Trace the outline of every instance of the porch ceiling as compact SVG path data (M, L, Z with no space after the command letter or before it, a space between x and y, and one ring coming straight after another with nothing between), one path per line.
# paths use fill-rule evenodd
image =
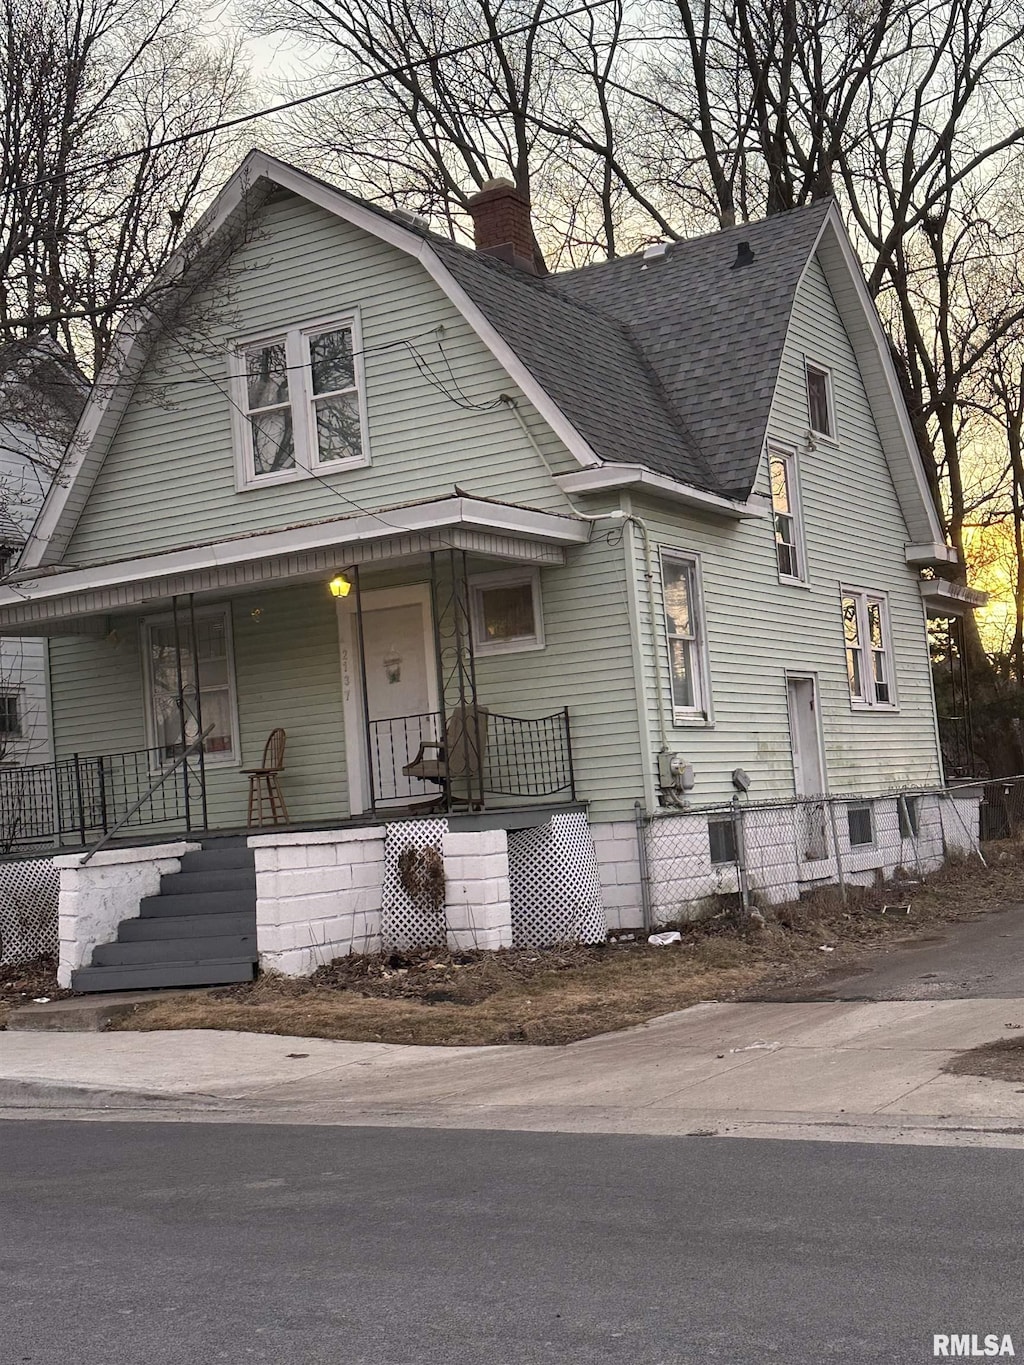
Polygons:
M0 587L0 635L105 634L106 616L155 607L180 594L234 593L269 584L324 578L349 566L397 564L435 550L452 548L503 562L556 565L565 563L565 547L586 542L591 526L581 519L460 496L245 536L151 556L53 572L36 571Z

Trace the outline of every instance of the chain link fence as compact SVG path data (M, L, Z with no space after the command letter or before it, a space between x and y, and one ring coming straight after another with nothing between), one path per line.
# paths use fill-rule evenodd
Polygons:
M726 909L786 903L822 885L835 884L845 896L846 888L902 879L919 880L952 856L982 855L980 838L1008 838L1024 827L1024 778L998 783L967 783L955 788L908 789L867 796L851 795L756 803L737 798L726 804L665 810L642 820L645 919L648 925L697 918Z

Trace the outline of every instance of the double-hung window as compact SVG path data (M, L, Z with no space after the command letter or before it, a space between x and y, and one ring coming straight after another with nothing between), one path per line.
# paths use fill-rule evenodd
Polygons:
M699 562L695 557L664 550L661 555L664 609L673 718L678 723L708 720L709 707L708 688Z
M234 428L240 487L254 487L306 477L368 463L363 377L358 315L354 314L336 322L294 328L237 344L230 356Z
M206 608L196 612L194 639L189 618L179 620L177 633L172 617L151 618L144 623L144 659L146 670L149 732L157 767L172 761L209 726L214 726L204 745L205 762L229 764L239 762L236 704L229 609L225 608ZM182 709L179 698L184 702L184 745L182 735Z
M895 706L892 653L887 601L884 595L867 590L843 588L841 595L842 616L848 681L852 706L860 708L891 708Z
M769 465L778 572L781 578L800 581L805 579L800 519L799 495L795 455L791 451L769 450Z
M7 738L17 737L21 736L22 730L20 709L20 694L16 691L0 693L0 736Z

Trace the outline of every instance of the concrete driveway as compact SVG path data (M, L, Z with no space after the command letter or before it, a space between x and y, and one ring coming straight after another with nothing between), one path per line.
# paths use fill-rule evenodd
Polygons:
M756 998L776 1001L951 1000L1024 998L1024 905L1015 905L987 913L978 920L937 928L934 935L907 946L893 948L857 970L829 972L798 987L766 993Z

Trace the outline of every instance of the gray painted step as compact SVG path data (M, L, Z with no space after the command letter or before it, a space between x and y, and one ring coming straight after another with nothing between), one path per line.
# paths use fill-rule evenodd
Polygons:
M233 934L254 935L256 926L255 915L251 912L227 912L177 916L158 916L125 920L120 923L118 930L118 941L122 943L144 940L197 937L207 937Z
M185 872L223 869L254 868L254 853L243 845L230 845L223 849L211 847L183 855L181 859L181 871Z
M160 885L160 895L173 894L177 895L198 892L229 890L253 890L255 886L255 872L250 868L188 870L162 875Z
M239 935L215 936L200 938L169 938L116 943L100 945L93 949L91 966L102 966L211 961L218 959L240 959L246 957L254 961L256 956L255 933L247 936Z
M192 915L206 913L255 912L256 894L254 884L247 890L233 890L198 892L183 895L165 894L142 898L140 905L141 917Z
M255 965L251 957L235 959L219 959L207 962L179 961L172 963L127 966L89 967L79 969L72 974L72 989L83 992L114 991L157 988L228 984L253 980Z

